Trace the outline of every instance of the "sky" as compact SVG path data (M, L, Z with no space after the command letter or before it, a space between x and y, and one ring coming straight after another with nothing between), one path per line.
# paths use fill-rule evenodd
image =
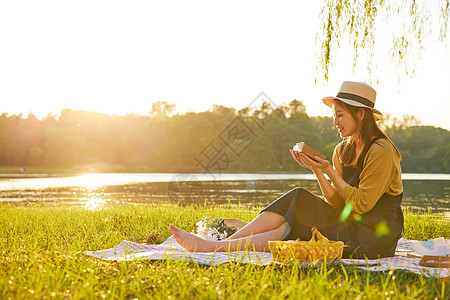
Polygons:
M314 83L318 48L315 44L315 36L319 23L321 1L98 1L50 1L1 1L0 6L0 112L28 115L30 111L40 119L50 113L58 115L61 109L85 110L118 115L133 113L148 115L154 101L164 101L177 105L177 112L204 111L217 104L240 109L248 105L263 91L276 106L295 99L303 101L309 115L331 115L331 110L320 101L323 97L336 95L343 80L363 81L367 78L365 67L353 71L350 48L344 44L330 72L330 81ZM405 114L416 116L423 124L450 129L450 44L447 48L431 41L417 66L415 77L399 79L394 66L385 55L379 55L376 109L400 119ZM387 33L385 40L379 40L380 44L389 44L391 37Z

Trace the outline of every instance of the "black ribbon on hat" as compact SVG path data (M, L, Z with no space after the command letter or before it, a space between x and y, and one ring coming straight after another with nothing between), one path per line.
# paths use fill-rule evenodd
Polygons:
M356 101L372 108L374 107L374 103L369 100L366 98L356 95L348 93L340 92L339 92L336 97L339 98L343 98Z

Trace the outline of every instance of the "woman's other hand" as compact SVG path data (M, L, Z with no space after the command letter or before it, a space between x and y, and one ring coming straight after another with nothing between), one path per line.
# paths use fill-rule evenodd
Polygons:
M318 170L326 170L326 169L331 167L331 165L329 161L321 158L317 156L314 157L315 160L312 159L305 154L301 152L290 149L290 153L299 164L300 165L313 171Z

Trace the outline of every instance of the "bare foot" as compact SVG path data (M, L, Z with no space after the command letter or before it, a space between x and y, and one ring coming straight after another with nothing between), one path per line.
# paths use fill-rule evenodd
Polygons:
M197 236L191 233L189 233L183 230L178 228L172 224L170 224L169 229L178 243L187 250L191 252L212 252L220 249L215 241L208 241Z

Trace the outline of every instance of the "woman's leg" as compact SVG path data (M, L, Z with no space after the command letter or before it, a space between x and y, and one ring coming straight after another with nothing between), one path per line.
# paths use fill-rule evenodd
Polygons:
M269 231L260 233L250 236L231 240L213 241L206 240L178 228L171 224L169 229L178 243L190 252L203 252L226 251L236 251L249 250L263 252L269 252L268 241L275 240L281 240L283 234L287 226L287 222L284 222L278 227Z
M249 223L228 238L228 240L238 239L244 237L253 236L259 233L267 232L277 228L286 221L283 216L274 212L270 211L264 211L255 218Z

